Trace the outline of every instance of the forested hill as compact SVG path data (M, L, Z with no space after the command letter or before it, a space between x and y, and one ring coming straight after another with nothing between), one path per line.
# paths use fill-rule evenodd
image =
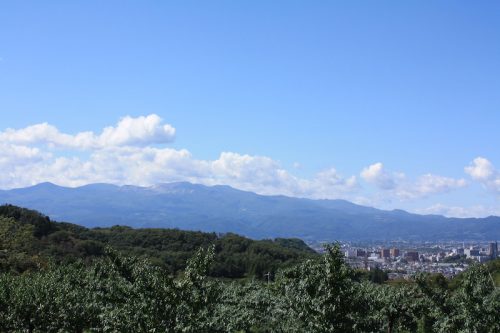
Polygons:
M91 229L68 223L55 222L36 211L4 204L0 209L0 271L11 271L20 272L37 269L48 265L52 262L59 263L67 263L82 259L88 262L97 257L103 256L107 246L127 255L144 256L150 259L153 263L166 269L174 275L185 269L186 261L201 247L215 246L215 259L210 272L210 276L233 278L255 277L261 278L268 272L276 272L278 268L286 267L318 255L300 239L280 239L255 241L232 233L221 235L210 233L172 229L133 229L129 227L118 226Z
M56 223L36 212L12 206L0 206L0 265L7 273L0 272L0 332L205 332L209 333L262 332L351 332L355 333L412 332L446 333L451 332L500 332L500 290L495 287L493 277L498 265L474 265L464 272L451 289L443 276L417 275L414 280L391 285L372 283L348 266L338 245L327 247L324 256L316 255L299 240L252 241L232 234L218 237L214 234L173 230L137 230L121 227L102 229L88 229L71 224ZM266 282L252 279L230 283L224 279L206 277L212 266L212 275L240 277L267 272L286 265ZM193 253L181 275L174 275L143 258L122 253L146 254L172 273L184 266L184 254ZM119 250L102 249L107 243ZM308 257L317 257L313 260L300 260ZM68 260L75 263L57 264Z

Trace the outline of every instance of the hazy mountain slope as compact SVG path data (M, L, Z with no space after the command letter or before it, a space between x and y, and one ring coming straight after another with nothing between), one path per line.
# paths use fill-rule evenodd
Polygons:
M152 187L118 186L106 184L94 184L76 188L67 188L48 183L44 183L28 188L0 191L0 203L9 203L39 210L54 219L70 221L89 227L121 224L136 227L158 227L221 232L234 232L255 238L278 237L299 237L303 239L325 240L370 239L429 239L500 239L500 217L492 217L481 219L460 219L431 215L426 216L411 214L401 210L387 211L361 206L342 200L316 200L293 198L282 196L263 196L225 186L210 187L186 183L161 184Z

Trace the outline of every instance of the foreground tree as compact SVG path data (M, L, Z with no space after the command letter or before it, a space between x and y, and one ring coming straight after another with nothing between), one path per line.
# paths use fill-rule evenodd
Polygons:
M309 260L302 264L281 273L276 282L276 290L282 298L283 311L287 311L286 321L284 323L287 331L300 332L362 332L370 323L365 321L362 314L370 308L364 297L359 283L353 280L354 274L350 267L344 262L339 245L326 247L326 253L320 261Z
M226 332L386 332L390 333L417 332L466 332L487 333L500 332L500 292L495 287L487 268L482 265L473 266L458 280L456 290L448 289L447 281L439 276L419 275L414 283L397 286L362 281L345 262L338 246L326 248L326 254L318 260L309 260L280 272L272 282L274 275L267 281L225 281L206 277L214 258L214 247L199 249L181 276L175 277L145 259L125 256L108 249L105 256L94 261L91 265L81 262L64 265L53 265L41 270L20 275L0 274L0 332Z
M447 289L447 281L438 276L433 277L428 274L422 274L416 278L417 287L416 300L420 299L421 304L420 311L422 318L421 325L425 327L425 332L440 332L487 333L500 332L500 290L494 287L494 283L485 265L475 264L460 276L454 290Z

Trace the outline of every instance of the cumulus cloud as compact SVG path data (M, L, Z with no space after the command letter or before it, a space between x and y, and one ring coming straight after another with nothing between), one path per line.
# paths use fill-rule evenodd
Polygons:
M280 182L284 170L280 168L279 164L270 158L269 157L242 155L231 152L223 152L218 159L212 162L212 170L214 174L222 176L228 180L232 180L240 182L252 182L252 179L259 180L262 184L269 185L276 185L277 182Z
M2 132L0 132L0 141L7 143L27 145L28 144L46 144L59 145L68 144L68 142L72 142L76 139L70 135L61 133L57 128L47 123L41 123L17 130L9 128Z
M143 116L137 118L125 117L114 127L106 127L97 139L98 143L102 146L114 146L137 145L146 145L156 143L168 143L174 140L175 134L175 128L168 124L162 125L162 121L160 117L154 114L145 117Z
M0 133L0 172L4 173L0 181L0 188L21 187L47 181L68 186L77 186L98 182L147 186L165 182L187 181L209 185L224 184L262 194L280 194L305 197L328 198L345 197L357 190L356 176L343 178L334 168L320 172L311 179L296 177L270 157L223 152L215 160L203 160L194 158L188 150L157 146L153 144L172 142L176 131L171 125L163 124L161 118L156 115L150 115L145 117L124 117L114 126L104 128L100 134L90 132L81 132L74 135L60 132L55 126L45 123L30 126L20 129L8 129ZM60 152L55 148L64 148L64 154ZM82 155L81 150L89 152Z
M472 179L478 181L482 184L488 189L500 195L500 171L496 170L491 162L485 158L481 157L477 157L472 161L470 165L464 168L465 172L470 175Z
M328 168L306 178L295 175L296 166L288 170L271 157L250 155L233 152L222 152L218 157L209 160L197 159L187 149L176 149L162 145L174 141L175 129L156 115L141 117L124 117L113 126L107 127L97 134L90 131L73 134L64 133L54 126L46 123L38 124L19 129L10 129L0 132L0 188L22 187L48 181L67 186L78 186L97 182L146 186L175 181L186 181L208 185L225 184L240 189L268 195L285 195L321 199L341 198L364 204L371 204L393 200L413 200L435 194L448 192L466 186L466 180L426 174L412 181L407 178L404 173L388 171L382 163L375 163L363 169L359 178L353 175L342 175L336 168ZM475 179L491 184L498 180L498 173L489 162L476 161L467 172ZM377 190L376 194L368 195L359 179L374 185Z
M37 165L53 157L50 152L45 152L35 147L31 147L0 142L0 188L13 187L16 185L22 185L27 184L22 181L22 177L26 177L29 175L23 174L25 167L30 166Z
M378 162L367 167L362 170L360 176L367 182L373 184L384 192L379 195L380 199L390 200L394 199L407 200L425 197L434 194L445 193L466 186L467 182L463 179L457 179L431 174L425 174L419 177L414 181L408 180L405 174L401 172L393 172L387 171L382 163Z
M394 189L397 185L398 181L399 180L404 177L404 175L398 174L392 174L386 171L382 163L378 162L367 167L363 169L360 175L363 179L369 183L374 184L381 189L386 190Z
M4 143L0 142L0 151L2 152L0 155L0 165L6 165L16 163L27 163L42 160L52 155L48 153L44 154L40 149L21 145L16 145Z
M311 186L314 188L321 188L323 193L328 193L330 189L335 189L335 191L342 193L348 193L355 192L360 189L360 187L357 179L355 176L345 177L340 174L335 168L331 168L317 173L312 182Z
M90 183L100 182L148 186L164 182L187 181L209 185L224 184L262 194L277 194L321 198L331 198L342 197L356 190L356 182L355 177L344 178L333 169L320 172L312 179L305 179L294 176L269 157L244 155L224 151L216 160L196 160L189 151L169 148L143 147L113 147L94 151L87 160L77 157L56 157L48 159L42 159L21 165L13 163L7 176L0 181L0 187L7 188L24 186L46 181L68 186L78 186Z
M470 175L473 179L482 181L490 179L494 176L495 172L494 168L490 161L482 157L477 157L472 161L471 165L464 169L466 173Z
M134 118L128 116L121 119L116 126L107 127L98 135L92 132L81 132L74 135L62 133L54 126L47 123L43 123L30 126L20 129L7 129L0 133L0 141L6 143L26 145L47 145L51 147L72 148L85 150L124 146L144 146L152 144L168 143L173 141L175 137L175 128L168 124L162 124L162 118L152 113L151 115Z

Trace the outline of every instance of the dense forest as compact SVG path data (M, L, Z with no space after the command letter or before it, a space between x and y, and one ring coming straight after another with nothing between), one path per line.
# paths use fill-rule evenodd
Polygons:
M171 229L134 229L122 226L90 229L69 223L58 223L35 211L10 205L2 205L0 209L0 271L23 272L45 267L51 263L71 263L81 259L87 262L105 255L105 247L109 246L125 255L149 258L152 263L161 267L171 274L177 275L184 270L187 260L195 254L196 250L202 247L215 246L215 258L208 275L215 277L238 278L262 278L269 272L274 272L279 268L290 266L318 255L302 241L298 239L280 239L255 241L232 233L220 235L209 233Z
M327 246L325 255L316 255L298 240L253 241L234 235L220 235L172 230L136 230L120 227L105 229L87 229L74 225L54 222L36 212L12 206L1 206L0 211L0 258L2 273L0 277L0 332L492 332L500 332L500 290L496 288L491 273L498 272L500 264L498 260L486 265L475 265L458 277L450 281L439 275L422 274L405 283L391 284L370 282L365 274L353 270L345 263L338 245ZM261 280L265 272L272 272L272 278Z

